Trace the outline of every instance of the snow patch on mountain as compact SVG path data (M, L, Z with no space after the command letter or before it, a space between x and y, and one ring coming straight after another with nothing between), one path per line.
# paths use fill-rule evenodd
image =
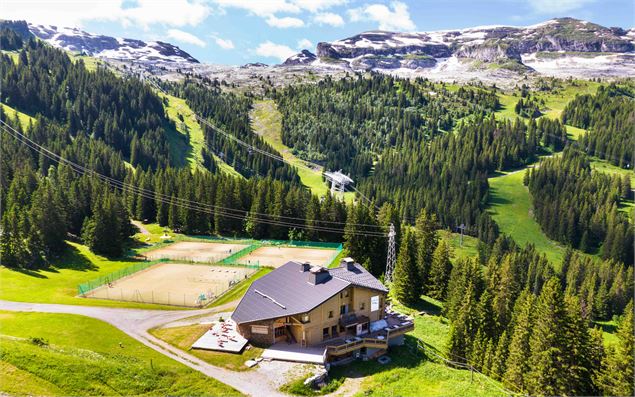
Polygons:
M157 41L145 42L141 40L122 38L118 38L102 35L97 35L86 32L77 28L59 27L52 25L37 25L29 24L29 29L33 35L56 47L98 58L128 60L147 62L190 63L199 63L196 59L178 47L166 42Z

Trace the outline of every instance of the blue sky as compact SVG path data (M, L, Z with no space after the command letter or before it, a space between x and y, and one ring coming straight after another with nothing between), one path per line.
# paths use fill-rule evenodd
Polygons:
M302 49L314 50L318 42L344 38L363 31L378 29L405 31L423 31L461 28L483 25L531 25L554 17L569 16L587 20L607 26L634 27L634 4L633 0L492 0L480 1L458 0L262 0L2 0L3 19L25 19L32 23L79 27L91 33L148 40L163 40L177 45L204 63L241 64L258 61L273 64Z

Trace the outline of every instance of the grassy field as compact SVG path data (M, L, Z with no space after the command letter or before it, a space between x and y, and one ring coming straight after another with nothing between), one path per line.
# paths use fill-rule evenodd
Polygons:
M209 329L209 325L203 325L199 324L186 326L165 328L161 328L150 330L150 333L158 338L163 340L174 346L191 354L213 365L222 367L236 371L245 371L250 369L244 365L245 361L259 357L262 353L262 349L253 346L248 350L246 349L240 354L210 351L194 349L190 349L191 345L205 333Z
M462 258L471 258L478 257L478 238L470 236L464 235L462 246L461 243L461 238L459 233L455 233L445 230L439 230L439 237L447 241L452 249L453 258L457 259Z
M0 277L2 284L0 291L0 299L25 302L56 303L79 305L148 308L156 308L175 309L172 307L130 302L123 302L76 297L78 284L82 283L132 265L133 260L111 260L94 254L85 246L74 243L69 243L69 249L61 258L55 261L55 265L49 269L36 271L17 271L0 266Z
M160 93L160 96L168 99L168 106L165 107L169 118L175 123L177 130L182 136L169 137L173 158L184 158L193 170L199 169L200 170L204 169L203 162L202 150L205 146L205 140L203 131L196 118L195 114L187 104L185 100L177 97ZM221 171L228 174L241 177L241 175L217 156L212 154ZM182 122L179 116L184 117ZM185 140L181 139L186 136Z
M34 123L37 121L32 117L9 106L3 103L0 103L0 106L4 112L9 118L13 118L17 117L23 129L26 129L30 123Z
M273 100L261 100L255 102L254 108L251 114L252 120L252 126L255 132L259 135L270 145L283 156L285 160L294 165L298 165L296 169L300 178L302 183L310 189L315 194L319 196L325 195L329 189L325 182L322 179L323 168L320 167L310 170L302 166L307 166L313 167L314 165L298 158L293 154L291 149L282 143L281 132L281 115L278 111ZM350 192L346 192L344 198L348 201L353 200L354 194Z
M241 395L234 389L183 365L136 341L117 329L101 321L77 315L0 312L2 323L0 342L0 367L2 371L1 394L18 395L41 395L58 396L81 395L185 395L191 396ZM36 344L29 338L42 338L46 344Z
M522 183L525 170L504 175L490 178L489 182L490 188L489 211L503 233L510 235L521 247L529 243L534 244L538 252L544 253L551 262L558 268L563 257L564 248L554 241L548 238L543 232L531 213L531 198L528 190Z

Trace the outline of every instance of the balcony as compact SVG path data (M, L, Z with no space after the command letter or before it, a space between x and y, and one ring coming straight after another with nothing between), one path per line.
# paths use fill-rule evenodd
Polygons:
M414 323L409 317L396 313L387 313L383 320L386 322L386 326L373 332L358 336L351 334L325 341L322 345L326 348L326 354L334 356L340 356L365 347L370 348L387 349L389 345L390 340L413 330L414 330ZM349 322L353 316L348 316Z

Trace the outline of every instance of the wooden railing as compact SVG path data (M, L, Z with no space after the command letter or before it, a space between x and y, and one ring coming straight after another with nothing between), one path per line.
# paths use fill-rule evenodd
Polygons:
M342 355L364 347L377 348L388 348L388 340L395 337L414 330L414 323L401 326L397 328L388 330L385 339L381 339L368 337L356 339L344 344L336 346L326 346L327 353L334 355Z

